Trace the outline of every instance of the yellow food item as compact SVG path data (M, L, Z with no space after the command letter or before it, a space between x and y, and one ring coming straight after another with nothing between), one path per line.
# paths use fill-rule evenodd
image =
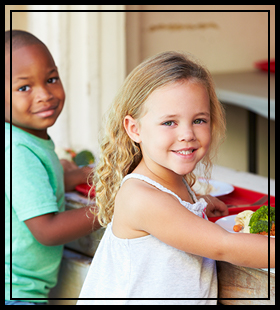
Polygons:
M254 212L250 210L246 210L236 215L235 219L236 225L241 225L243 227L242 232L245 233L250 233L250 228L249 224L251 217L252 216Z

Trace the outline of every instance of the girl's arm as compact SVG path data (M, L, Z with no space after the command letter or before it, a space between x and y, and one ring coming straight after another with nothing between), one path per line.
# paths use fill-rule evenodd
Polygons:
M137 191L134 183L127 183L126 190L122 192L123 198L129 193L134 192L133 199L121 199L123 204L127 205L123 210L123 215L125 218L125 225L135 230L147 232L167 244L186 252L217 260L226 261L238 265L256 268L264 268L268 266L268 242L270 242L270 266L275 267L275 239L260 235L229 233L218 225L201 218L197 216L180 204L176 198L144 184L137 183Z
M90 211L90 207L83 207L83 208L71 210L59 213L51 213L32 218L25 221L25 223L37 241L45 245L50 246L61 245L86 235L99 228L100 226L97 219Z

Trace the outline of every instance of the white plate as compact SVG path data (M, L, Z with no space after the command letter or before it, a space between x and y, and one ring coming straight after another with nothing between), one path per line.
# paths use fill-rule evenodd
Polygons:
M234 188L231 184L219 181L213 180L209 180L210 185L212 185L213 189L210 193L211 196L216 197L228 194L234 191ZM206 180L201 178L199 178L199 182L204 183L202 182L206 182Z
M233 215L226 216L217 220L218 221L214 222L223 228L231 233L237 233L233 231L233 227L235 224L235 219L236 215L237 214ZM271 236L269 237L275 238L275 236Z
M234 220L236 216L237 215L229 215L231 216L226 216L217 220L218 221L214 222L226 230L232 233L237 233L233 231L233 227L235 224L235 220Z
M215 189L210 192L210 195L215 197L225 195L230 193L234 191L234 187L231 184L219 181L214 180L210 180L209 182L214 188Z

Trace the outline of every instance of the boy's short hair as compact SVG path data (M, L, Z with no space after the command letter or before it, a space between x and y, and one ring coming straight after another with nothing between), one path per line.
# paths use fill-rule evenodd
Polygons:
M7 30L9 31L5 31L5 53L9 52L10 50L10 42L12 39L12 49L14 50L24 46L36 44L41 44L45 46L46 48L46 45L40 40L37 37L30 33L22 30Z

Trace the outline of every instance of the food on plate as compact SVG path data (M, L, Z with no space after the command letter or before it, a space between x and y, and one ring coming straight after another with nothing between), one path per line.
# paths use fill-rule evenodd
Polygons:
M65 159L69 161L72 161L73 156L71 154L68 150L68 149L59 148L55 148L55 151L59 159L62 160L60 159Z
M275 236L275 223L273 223L270 230L270 234L271 236ZM262 234L261 232L260 234Z
M255 211L250 220L250 226L258 221L262 220L263 221L268 221L268 206L265 205L259 208L259 209ZM270 220L271 222L275 222L275 208L271 207L270 208Z
M206 195L210 193L210 192L214 190L214 187L209 183L205 181L200 181L202 180L197 179L195 183L192 187L192 190L198 195Z
M246 210L238 214L237 215L235 218L236 225L233 228L234 231L237 232L242 230L242 232L247 233L249 233L249 224L251 217L254 212L250 210Z
M82 166L89 165L93 163L94 163L95 159L93 155L90 151L86 150L84 150L80 152L76 154L76 155L73 159L73 160L78 166Z
M240 224L237 224L233 226L233 230L236 232L238 232L242 230L243 228L244 227Z
M73 159L77 154L75 151L69 148L70 149L65 149L65 150L69 155L70 153L71 158Z
M88 150L81 150L83 151L76 153L73 149L67 148L69 149L57 148L56 147L55 151L58 156L60 160L63 159L74 162L77 166L84 166L92 164L95 162L95 158L93 154Z
M244 211L238 214L235 218L236 225L234 225L233 229L235 232L252 233L257 234L268 235L268 230L270 230L270 235L275 237L275 208L270 207L270 226L269 228L268 215L268 206L263 206L254 212L249 210Z
M268 233L268 229L270 229L271 231L272 225L273 224L275 224L275 208L271 207L270 208L270 227L268 228L268 206L262 206L261 208L254 212L254 213L251 218L249 223L250 229L250 233L260 233L265 234L263 233L264 231L267 235ZM274 230L274 236L275 234L275 228Z
M264 233L268 234L268 221L258 220L260 221L255 222L250 228L250 233L254 233L257 234L259 233L266 234ZM270 228L272 225L272 223L270 223Z

